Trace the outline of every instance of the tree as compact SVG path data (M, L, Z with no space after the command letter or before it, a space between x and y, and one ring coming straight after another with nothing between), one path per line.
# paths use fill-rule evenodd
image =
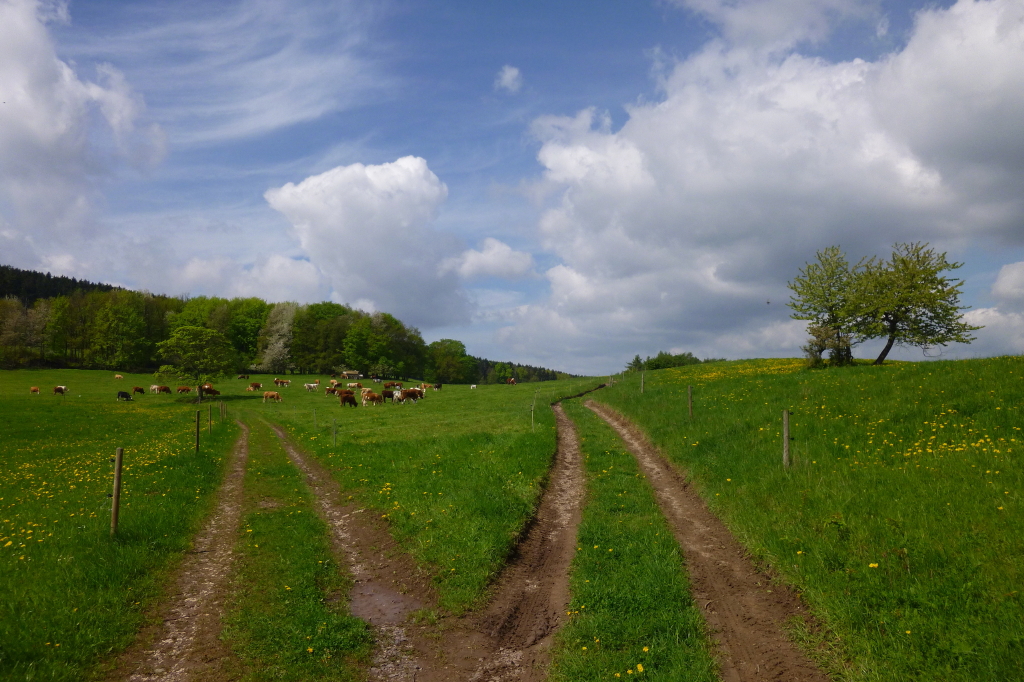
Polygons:
M260 371L278 373L286 372L291 363L291 356L290 349L292 338L292 325L297 309L296 303L276 303L269 313L266 324L261 332L259 341L260 357L256 367Z
M451 339L441 339L432 343L427 346L427 364L426 377L428 381L439 383L472 383L477 380L476 361L468 356L463 342Z
M816 253L817 261L806 265L788 286L795 293L788 304L795 312L790 316L795 319L812 321L812 340L805 349L813 364L820 364L821 353L828 348L832 365L844 365L852 362L852 322L849 308L855 275L839 246L831 246Z
M235 367L235 356L230 341L221 333L215 330L193 326L181 326L174 330L168 339L158 344L158 351L165 359L169 360L174 372L180 377L190 379L200 385L231 372ZM199 395L201 400L202 393L200 389Z
M958 304L963 281L946 277L942 273L960 268L963 264L947 261L945 252L937 253L925 243L896 243L889 261L872 257L858 268L848 306L850 321L858 340L886 337L887 343L873 364L881 365L894 345L923 347L942 346L952 342L967 343L975 339L969 333L982 328L962 322L962 311L969 307Z
M146 360L145 337L145 324L141 296L132 291L112 291L107 296L107 303L99 312L94 322L93 353L97 362L110 369L123 369L140 367Z

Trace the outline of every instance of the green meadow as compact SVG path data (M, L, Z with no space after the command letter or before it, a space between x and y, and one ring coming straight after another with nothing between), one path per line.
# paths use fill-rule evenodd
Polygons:
M798 588L821 622L818 631L790 628L838 680L1020 680L1024 641L1024 526L1021 405L1024 398L1024 358L1008 357L954 362L897 363L810 371L798 359L730 362L650 372L632 375L593 396L635 420L670 459L685 469L711 507L763 565ZM781 410L791 409L792 466L782 468ZM687 389L694 386L694 417L687 416Z
M0 371L0 639L0 679L80 680L106 658L128 645L144 621L146 609L160 596L164 578L185 549L211 505L213 493L222 477L222 465L239 432L234 424L217 424L207 436L205 420L200 454L194 452L195 407L168 396L142 396L130 403L115 403L116 391L152 383L147 376L126 375L125 380L113 380L113 371ZM110 539L110 497L115 447L124 447L122 501L118 537ZM69 385L70 393L64 397L52 395L53 385ZM29 386L40 386L41 395L29 395Z

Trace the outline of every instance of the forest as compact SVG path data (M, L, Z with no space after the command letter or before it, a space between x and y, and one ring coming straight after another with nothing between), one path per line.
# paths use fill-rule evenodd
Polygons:
M463 342L446 338L426 344L419 331L385 312L369 313L332 302L305 304L287 302L272 304L258 298L176 297L135 291L2 266L0 285L0 365L4 369L54 367L97 368L130 371L152 371L163 365L157 346L181 326L200 327L216 331L230 342L236 371L264 373L333 373L348 369L389 378L415 377L441 383L500 383L514 377L518 381L544 381L569 376L547 369L468 356Z

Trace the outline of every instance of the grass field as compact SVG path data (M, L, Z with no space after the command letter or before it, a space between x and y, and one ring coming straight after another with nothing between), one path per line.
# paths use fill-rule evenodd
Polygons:
M144 618L145 609L159 596L162 577L187 545L208 507L220 478L224 456L238 434L234 424L216 425L210 438L204 434L201 454L194 454L194 407L164 396L116 404L115 393L136 384L149 386L146 376L114 380L113 373L80 371L0 371L0 403L2 447L0 454L0 679L81 680L101 661L130 642ZM124 473L119 535L112 541L109 535L112 458L117 446L124 447ZM72 392L65 399L48 393L55 384L67 384ZM28 387L38 385L45 393L30 397Z
M479 603L490 580L498 573L536 504L555 450L554 416L547 404L564 395L593 387L598 382L574 380L512 386L482 385L475 391L464 385L449 385L414 404L341 409L336 399L291 388L282 404L260 404L261 415L285 425L295 440L331 471L343 489L388 520L398 542L432 572L442 608L457 614ZM530 424L536 390L535 422ZM337 446L334 442L334 419L337 423ZM318 410L315 428L313 410Z
M577 554L570 575L571 602L568 622L559 633L550 680L561 682L639 677L650 680L709 682L717 679L711 644L702 616L693 604L680 549L635 460L612 429L577 400L563 402L566 413L576 424L586 468L588 495L578 533Z
M643 427L667 456L687 469L708 503L758 559L799 588L826 628L824 634L797 632L839 680L1019 680L1024 652L1024 598L1021 593L1024 539L1021 401L1024 396L1024 358L998 358L986 360L892 364L809 371L797 360L744 361L647 372L641 395L639 374L595 395L595 399L615 407ZM781 410L792 409L793 466L782 469ZM694 419L687 418L687 385L694 385Z

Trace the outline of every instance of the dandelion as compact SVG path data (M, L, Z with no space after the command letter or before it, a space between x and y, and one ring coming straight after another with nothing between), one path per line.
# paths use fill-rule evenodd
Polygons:
M642 673L644 670L643 665L638 663L636 667L638 673Z
M880 565L877 563L869 563L869 568L876 568Z
M311 653L315 650L311 647L309 647L308 649L307 647L307 652Z
M645 646L644 648L643 646L643 652L647 652L649 651L649 647Z

